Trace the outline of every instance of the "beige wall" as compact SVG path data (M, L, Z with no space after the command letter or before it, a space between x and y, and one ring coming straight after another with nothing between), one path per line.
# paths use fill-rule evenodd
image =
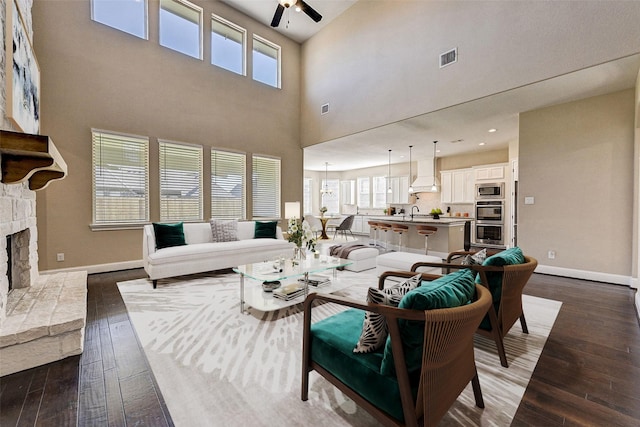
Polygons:
M636 19L640 14L640 2L556 1L551 2L459 1L360 1L302 46L302 110L303 146L308 146L461 103L636 53L640 50L640 27ZM442 69L438 67L439 54L458 46L459 62ZM330 102L330 113L320 116L320 105Z
M69 177L38 193L38 220L41 270L114 263L141 259L141 230L106 231L92 232L89 227L92 220L91 159L91 127L149 136L151 151L151 221L159 221L158 155L157 138L200 144L206 147L229 148L246 152L249 160L252 152L282 157L282 202L302 199L302 153L299 140L300 46L217 1L191 0L204 7L204 62L158 46L158 0L149 0L149 40L143 40L92 21L89 0L36 1L33 10L35 47L42 74L42 133L52 137L69 166ZM210 65L210 18L212 11L248 29L248 77L243 77ZM251 80L251 38L252 32L282 46L282 90L276 89ZM208 219L210 201L208 180L205 174L205 219ZM65 262L56 262L56 253L65 253ZM205 166L209 157L205 149ZM251 194L250 179L247 194Z
M519 157L519 225L518 242L525 252L536 258L544 265L627 276L631 276L631 264L634 187L633 183L634 169L634 89L623 91L520 114ZM524 197L535 197L535 205L524 205ZM556 250L556 258L552 260L546 257L549 250Z
M438 171L445 170L449 170L466 168L474 166L508 162L509 158L509 149L503 149L484 152L478 152L453 156L439 158L437 162L438 166Z

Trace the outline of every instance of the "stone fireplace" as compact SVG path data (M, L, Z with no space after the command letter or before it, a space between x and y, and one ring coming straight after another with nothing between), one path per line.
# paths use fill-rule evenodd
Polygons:
M11 281L13 289L28 287L38 279L37 229L36 224L36 205L35 192L28 189L28 183L13 185L0 184L0 326L6 317L7 300L9 291L9 278L8 273L11 269ZM9 251L11 251L11 266L9 266ZM7 247L9 241L12 247Z

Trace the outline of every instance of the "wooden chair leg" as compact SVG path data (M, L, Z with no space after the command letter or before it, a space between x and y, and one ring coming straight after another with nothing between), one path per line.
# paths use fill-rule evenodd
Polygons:
M520 317L520 322L523 333L528 334L530 334L529 333L526 321L524 314L523 313Z
M156 289L157 285L157 280L153 280L152 282L153 284L153 288Z
M503 367L508 368L508 364L502 337L498 331L494 329L493 336L496 343L497 349L499 356L501 364Z
M474 394L476 405L476 406L480 408L484 408L485 407L484 403L481 389L479 379L477 372L476 371L476 375L472 378L472 386Z

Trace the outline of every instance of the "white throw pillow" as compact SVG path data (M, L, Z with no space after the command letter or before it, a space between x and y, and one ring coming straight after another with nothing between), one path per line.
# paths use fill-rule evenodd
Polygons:
M237 220L227 220L211 219L210 221L212 234L212 238L213 242L221 242L236 241L238 240L237 233Z
M369 353L383 348L386 342L388 332L388 328L385 317L377 313L366 311L361 335L353 351L355 353ZM372 302L378 304L382 304L397 307L403 296L413 289L416 288L421 281L421 274L417 274L409 279L388 288L381 290L374 288L369 288L367 298L367 302Z

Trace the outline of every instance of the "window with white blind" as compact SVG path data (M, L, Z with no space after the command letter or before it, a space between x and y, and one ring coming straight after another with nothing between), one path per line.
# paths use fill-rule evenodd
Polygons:
M95 21L138 37L144 39L148 39L147 22L147 0L91 0L91 19Z
M340 210L339 183L339 179L323 179L321 182L321 188L328 191L321 193L322 205L327 208L327 213L331 215L332 214L339 214Z
M312 190L313 186L313 178L304 178L303 183L303 211L304 215L313 213L313 194Z
M357 203L359 208L367 208L371 207L370 198L370 181L369 177L357 177Z
M280 71L281 65L280 66L281 48L277 45L254 34L253 39L253 79L277 88L281 87Z
M277 158L253 155L252 160L252 180L253 210L252 214L254 218L280 218L281 192L281 161Z
M387 195L388 191L387 178L383 176L373 177L373 208L386 208L387 202Z
M233 152L211 149L211 218L246 219L246 154Z
M202 39L203 17L203 9L200 7L185 0L160 0L159 35L159 39L160 45L199 59L203 59Z
M212 15L211 26L211 63L217 66L241 75L246 75L245 60L246 30L216 15Z
M160 205L160 220L165 221L201 221L203 217L203 195L202 191L203 179L203 150L202 146L193 145L159 140Z
M93 225L140 223L149 221L149 190L148 137L128 135L92 129L93 209Z

